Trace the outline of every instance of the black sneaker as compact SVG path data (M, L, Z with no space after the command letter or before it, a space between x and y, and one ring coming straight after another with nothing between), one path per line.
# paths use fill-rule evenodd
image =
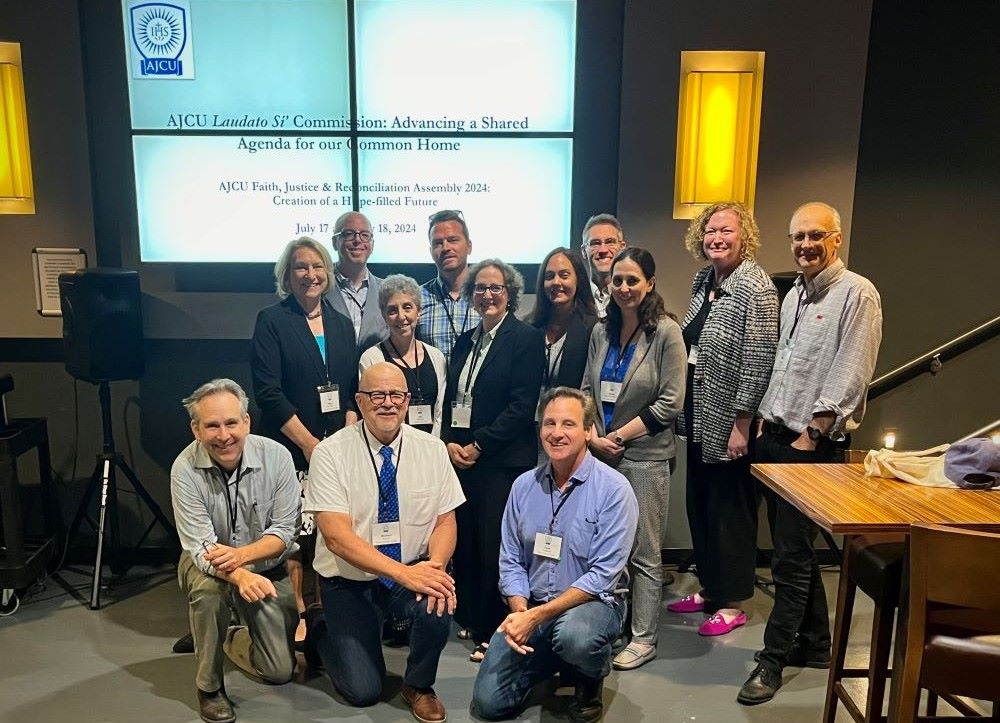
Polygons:
M175 653L181 654L194 653L194 648L193 636L190 632L181 637L172 645L172 650Z
M595 723L600 720L603 712L602 692L603 688L603 679L593 679L577 674L573 700L570 704L567 711L569 720L575 723Z
M737 702L746 705L754 705L766 702L772 699L782 684L781 674L772 671L762 665L757 665L741 688L737 696Z

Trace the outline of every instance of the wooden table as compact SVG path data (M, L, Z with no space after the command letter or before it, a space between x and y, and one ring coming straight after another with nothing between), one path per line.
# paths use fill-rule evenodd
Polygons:
M751 469L755 477L826 531L850 536L881 533L908 533L911 525L918 522L1000 532L1000 492L925 487L892 479L865 476L863 464L753 464ZM833 721L837 698L834 689L833 667L831 665L823 721ZM905 648L905 597L897 626L895 670L900 668L900 653ZM840 584L834 638L838 639L841 627L845 585ZM895 707L895 679L890 696L890 721ZM844 563L847 561L848 540L844 547ZM847 574L846 564L842 564L841 578Z

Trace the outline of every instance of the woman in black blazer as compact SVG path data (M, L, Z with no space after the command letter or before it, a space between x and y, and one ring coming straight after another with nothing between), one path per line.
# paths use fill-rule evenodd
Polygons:
M523 287L523 278L513 267L496 259L486 259L472 267L462 290L482 318L478 326L459 337L453 350L446 393L442 433L467 500L457 511L459 541L454 558L458 600L456 620L469 631L477 646L470 660L481 662L489 639L507 613L498 591L500 532L502 515L512 483L522 473L534 467L538 455L534 419L544 365L543 334L514 316Z
M259 312L252 339L251 368L255 400L262 416L254 430L281 443L290 451L301 482L305 484L311 452L320 440L357 419L353 408L357 382L358 358L352 323L335 311L325 297L330 284L331 260L326 248L313 239L303 236L287 244L275 266L276 291L282 301ZM289 560L288 567L300 614L306 609L302 593L303 565L311 566L315 537L310 515L303 518L299 557ZM299 643L306 633L301 622L295 637Z

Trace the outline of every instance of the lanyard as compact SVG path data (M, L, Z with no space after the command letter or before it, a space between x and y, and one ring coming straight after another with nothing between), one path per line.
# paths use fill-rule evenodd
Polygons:
M576 480L570 480L570 488L566 493L562 494L558 506L556 506L550 494L550 503L552 506L552 517L549 526L549 533L551 534L555 524L557 516L560 511L578 485L580 483ZM554 477L552 483L554 488L555 486Z
M803 301L806 291L804 284L799 292L799 295L794 319L792 327L787 338L786 343L790 343L798 324L801 312L803 308ZM808 299L806 304L808 306Z
M455 337L464 332L466 328L469 316L471 305L466 306L463 320L461 330L456 329L451 311L449 310L447 301L451 300L452 304L458 303L458 300L451 299L450 295L445 294L443 286L439 280L438 289L440 296L440 300L443 309L449 322L450 327Z
M375 476L379 499L379 506L380 510L387 501L383 493L380 482L380 474L368 437L365 425L363 421L361 426L365 442L365 446L370 458ZM403 443L402 437L400 437L400 443L397 458L393 483L395 484L401 462L401 455Z
M468 397L469 391L474 377L475 369L477 365L479 352L481 348L483 338L487 333L480 327L480 332L473 349L471 358L469 364L469 370L464 391L464 396Z
M227 513L230 523L230 532L234 537L237 533L238 504L239 500L239 483L246 469L246 468L239 467L237 471L235 483L235 498L231 497L229 491L228 480L223 480L223 487L226 498L227 506Z
M419 353L420 349L420 343L415 341L415 366L411 368L406 360L404 354L401 354L390 337L386 340L390 345L401 361L406 371L412 372L416 392L415 399L423 401L423 397L420 386L420 381L419 368L421 364ZM383 344L382 349L387 352ZM426 361L426 350L424 357Z
M616 361L614 365L614 375L616 379L619 373L620 367L626 355L627 350L638 333L642 325L638 325L628 339L626 343L620 350Z

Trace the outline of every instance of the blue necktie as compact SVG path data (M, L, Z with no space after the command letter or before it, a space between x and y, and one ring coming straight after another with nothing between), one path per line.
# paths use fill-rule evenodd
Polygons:
M396 468L392 461L392 449L388 446L384 446L379 450L383 461L379 475L379 512L378 523L399 522L399 507L396 480ZM401 547L400 543L378 545L379 552L397 561L401 561ZM392 590L396 583L388 577L380 577L379 581L388 588Z

